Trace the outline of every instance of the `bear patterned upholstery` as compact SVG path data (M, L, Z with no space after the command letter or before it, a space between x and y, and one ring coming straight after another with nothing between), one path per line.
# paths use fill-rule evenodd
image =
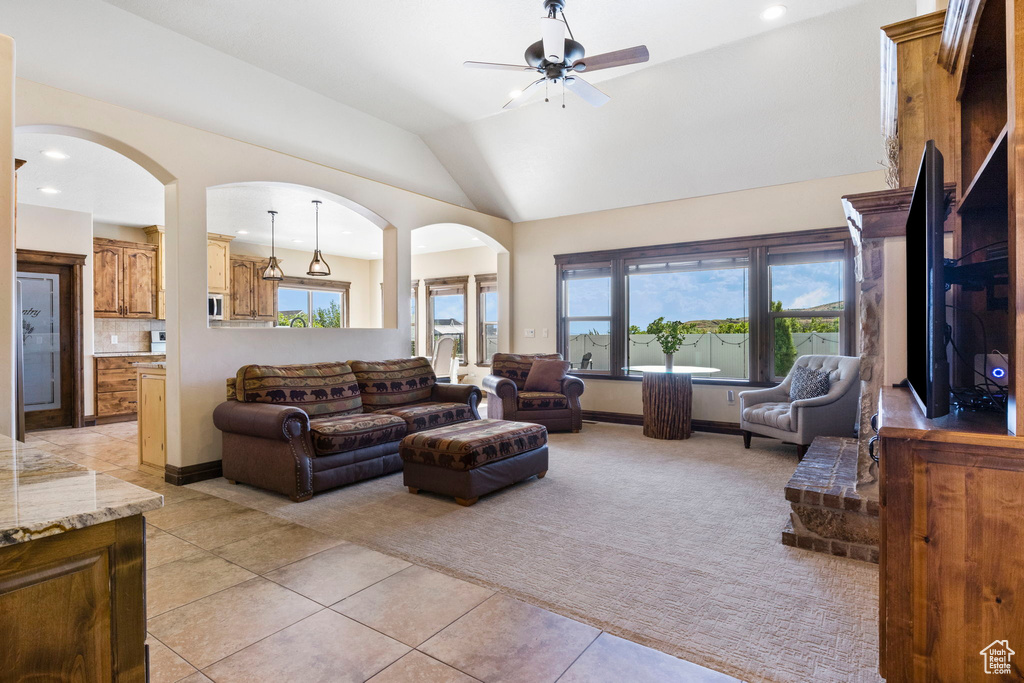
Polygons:
M408 435L402 441L399 451L404 462L419 463L459 471L469 471L487 464L531 451L547 444L547 429L539 424L483 419Z
M518 390L522 391L534 360L545 359L562 360L561 354L525 354L495 353L492 362L491 374L509 379L515 383Z
M372 362L364 361L349 361L361 392L363 408L368 412L420 402L430 399L437 378L427 358L412 358Z
M267 365L245 365L237 371L235 381L235 400L247 403L266 403L300 408L311 417L362 413L363 406L358 383L349 365L338 362L271 366Z
M382 413L356 414L310 419L310 429L315 456L321 457L360 449L399 440L407 434L407 428L405 420L399 417Z
M517 397L519 410L541 410L564 409L568 407L568 400L566 396L560 393L550 392L520 392Z
M472 409L465 403L435 403L431 402L383 409L377 413L400 417L407 423L408 433L413 433L446 425L459 423L475 419Z

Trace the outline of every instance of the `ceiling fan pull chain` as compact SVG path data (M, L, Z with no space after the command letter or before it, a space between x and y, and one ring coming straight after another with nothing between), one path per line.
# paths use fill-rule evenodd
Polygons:
M549 80L545 80L545 103L549 102Z
M563 78L562 83L562 109L566 109L565 102L565 81Z

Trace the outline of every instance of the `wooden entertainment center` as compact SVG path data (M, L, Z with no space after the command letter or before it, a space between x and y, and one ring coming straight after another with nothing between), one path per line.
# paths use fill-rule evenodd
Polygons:
M949 323L961 357L951 356L954 388L977 384L970 358L997 349L1008 355L1006 411L956 411L936 420L927 419L908 388L882 388L877 415L881 525L880 566L880 672L889 682L1022 680L1024 673L1024 600L1024 84L1024 0L951 0L947 10L884 28L896 68L892 71L900 144L900 185L912 184L925 140L935 139L946 159L946 182L955 183L955 199L946 230L952 229L953 255L963 265L1008 259L1005 278L982 287L953 286ZM1005 673L990 673L990 666L1005 666Z

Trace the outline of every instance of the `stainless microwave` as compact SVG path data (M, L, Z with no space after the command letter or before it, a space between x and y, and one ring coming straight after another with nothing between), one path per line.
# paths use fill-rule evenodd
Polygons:
M224 320L224 298L222 294L208 293L208 317L212 320Z

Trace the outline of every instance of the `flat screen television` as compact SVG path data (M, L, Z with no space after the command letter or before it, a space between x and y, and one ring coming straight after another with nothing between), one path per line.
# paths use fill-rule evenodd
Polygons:
M923 155L906 226L907 378L910 388L928 419L947 415L950 410L950 370L947 355L947 333L943 243L944 239L945 204L943 156L932 141L927 141Z

